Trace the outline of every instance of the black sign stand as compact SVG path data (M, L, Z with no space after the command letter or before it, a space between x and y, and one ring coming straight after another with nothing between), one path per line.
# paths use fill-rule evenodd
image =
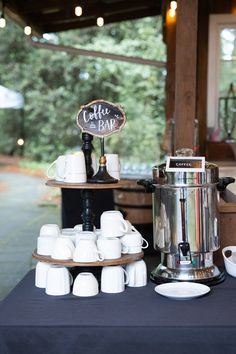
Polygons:
M93 136L90 134L86 133L82 133L82 138L83 142L82 149L83 152L85 157L86 169L87 178L89 179L93 176L94 172L92 165L92 160L91 155L94 148L92 143L93 139Z

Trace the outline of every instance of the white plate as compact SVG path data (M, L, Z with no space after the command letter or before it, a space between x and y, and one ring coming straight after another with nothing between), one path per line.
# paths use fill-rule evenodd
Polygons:
M206 294L210 291L210 288L206 285L204 285L199 283L189 282L176 282L172 283L167 283L156 286L154 290L159 294L170 298L177 299L190 299L205 295Z

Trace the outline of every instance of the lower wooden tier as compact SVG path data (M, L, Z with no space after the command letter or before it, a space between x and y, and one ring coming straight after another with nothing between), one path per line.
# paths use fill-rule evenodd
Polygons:
M143 258L144 254L143 252L138 253L134 254L126 254L122 255L122 257L116 259L99 261L93 262L88 262L84 263L80 262L75 262L72 260L58 260L54 259L49 256L46 256L40 255L34 250L32 254L32 257L37 260L43 262L58 265L63 265L67 267L89 267L87 266L95 267L99 266L104 267L102 266L119 265L125 265L139 260Z

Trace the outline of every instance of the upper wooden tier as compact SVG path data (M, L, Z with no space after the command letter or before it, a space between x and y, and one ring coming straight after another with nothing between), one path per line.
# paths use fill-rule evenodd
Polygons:
M63 188L83 189L111 189L122 188L127 186L127 181L125 180L121 180L117 183L104 184L98 183L68 183L56 181L55 179L49 179L46 183L47 186Z

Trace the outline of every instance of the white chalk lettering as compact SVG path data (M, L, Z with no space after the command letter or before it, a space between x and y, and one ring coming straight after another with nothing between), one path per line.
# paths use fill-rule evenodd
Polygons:
M89 112L86 110L83 111L83 119L85 123L87 123L91 120L97 120L101 119L105 116L110 114L111 111L107 108L102 108L102 106L100 105L94 105L94 109L93 113Z
M104 129L104 121L100 120L98 122L98 131L103 131Z
M114 131L113 130L116 126L116 120L115 119L111 119L110 122L110 131Z
M191 163L186 163L182 162L180 163L176 162L176 166L179 167L191 167Z
M112 131L114 129L115 125L115 119L110 119L112 120L104 120L106 121L100 120L98 122L98 131Z

